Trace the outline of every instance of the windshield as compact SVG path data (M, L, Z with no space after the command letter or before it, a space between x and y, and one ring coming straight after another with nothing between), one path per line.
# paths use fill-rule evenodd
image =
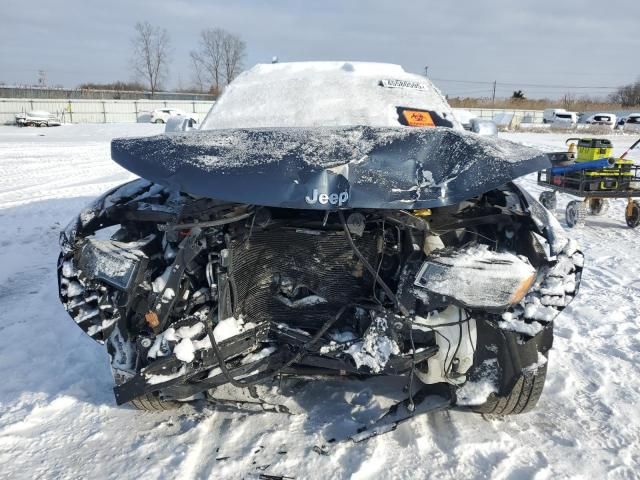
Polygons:
M407 73L398 65L352 62L301 62L280 64L258 65L242 74L230 84L203 121L202 129L293 127L334 127L363 125L384 127L401 125L398 111L399 107L424 111L433 111L457 128L461 128L444 98L428 79L422 76Z

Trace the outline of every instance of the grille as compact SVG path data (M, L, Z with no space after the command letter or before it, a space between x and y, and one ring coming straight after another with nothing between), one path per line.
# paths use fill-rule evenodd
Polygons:
M317 328L329 318L335 315L343 305L358 299L371 296L373 280L352 250L343 232L307 231L284 228L253 233L248 241L231 241L231 263L230 273L234 302L233 308L236 316L243 315L246 320L257 322L262 321L281 322L305 328ZM312 294L326 299L326 303L290 306L282 302L283 292L278 287L285 278L294 287L306 287ZM371 264L375 264L377 237L373 234L354 239L358 248Z

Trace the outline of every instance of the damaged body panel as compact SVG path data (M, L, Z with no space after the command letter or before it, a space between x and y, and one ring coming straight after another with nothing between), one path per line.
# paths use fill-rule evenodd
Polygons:
M218 404L247 403L271 410L293 412L295 391L286 386L335 376L362 380L394 377L406 383L407 398L393 407L377 424L348 436L355 442L389 430L415 414L453 406L502 415L526 412L534 406L541 395L548 353L552 345L554 319L577 295L584 257L550 214L512 181L515 177L548 167L548 157L535 150L494 139L488 140L452 128L369 126L241 128L214 116L226 128L112 141L112 155L118 163L143 177L107 192L82 211L62 233L58 271L60 299L74 321L109 352L116 383L114 391L117 404L130 403L141 409L161 410L201 398ZM386 95L408 87L417 99L423 82L389 81L370 84ZM447 118L444 102L429 118ZM427 105L408 105L423 114ZM352 70L341 68L340 75L351 75ZM396 107L388 109L394 122Z
M419 129L407 127L343 127L339 128L306 129L300 128L215 130L165 134L152 137L117 139L112 142L112 157L120 165L148 180L188 193L230 201L267 206L309 209L367 208L396 209L420 209L454 204L497 187L517 177L550 167L549 159L539 151L504 140L489 139L448 128Z

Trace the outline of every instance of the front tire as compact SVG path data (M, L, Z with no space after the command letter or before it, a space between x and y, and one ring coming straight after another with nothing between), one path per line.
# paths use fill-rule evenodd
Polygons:
M538 402L542 394L546 378L547 368L547 363L536 369L523 371L510 393L504 397L497 397L493 392L484 404L474 407L473 410L478 413L502 416L526 413L532 410Z
M627 225L631 228L636 228L640 223L640 201L635 200L629 204L626 210L625 214L625 218Z
M179 409L183 405L181 402L162 400L156 395L152 394L147 394L130 401L130 404L134 407L139 410L153 412L159 412Z
M147 393L128 402L135 408L139 410L153 412L159 412L179 409L184 404L181 402L166 400L162 400L157 393ZM122 371L112 367L112 372L115 384L120 385L128 380L131 374L126 374Z

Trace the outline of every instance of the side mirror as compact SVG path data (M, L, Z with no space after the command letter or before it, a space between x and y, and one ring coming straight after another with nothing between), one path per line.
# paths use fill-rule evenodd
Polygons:
M498 129L496 123L491 120L484 119L478 118L474 118L470 120L471 131L479 135L486 136L493 136L498 134Z
M183 132L191 130L195 127L196 123L194 119L190 117L181 115L175 115L168 118L165 127L165 133L176 132Z

